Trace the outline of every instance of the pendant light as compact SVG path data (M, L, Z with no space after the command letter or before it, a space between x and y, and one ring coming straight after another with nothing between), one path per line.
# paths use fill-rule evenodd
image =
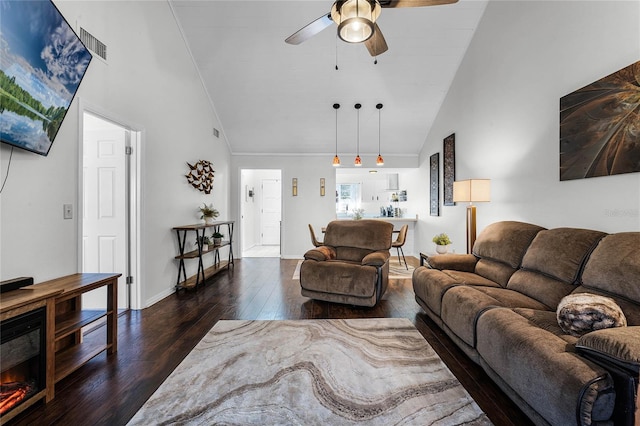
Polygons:
M378 156L376 160L376 165L379 166L383 166L384 164L384 160L380 153L380 148L381 130L380 132L381 124L381 109L383 108L383 104L379 103L375 106L378 110L379 114L379 143Z
M336 131L335 146L335 154L332 165L335 167L339 167L340 165L340 160L337 153L338 137L338 109L340 108L340 104L336 103L332 105L335 110L336 114L336 123L335 127Z
M354 107L356 108L357 112L357 153L356 157L354 161L354 166L358 167L362 166L362 162L360 157L359 154L359 111L361 107L361 104L357 103Z

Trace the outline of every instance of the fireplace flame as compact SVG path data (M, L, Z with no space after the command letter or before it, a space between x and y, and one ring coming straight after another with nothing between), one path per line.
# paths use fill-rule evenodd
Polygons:
M27 397L34 389L34 387L28 383L24 382L8 382L0 384L0 415L1 415L7 412Z

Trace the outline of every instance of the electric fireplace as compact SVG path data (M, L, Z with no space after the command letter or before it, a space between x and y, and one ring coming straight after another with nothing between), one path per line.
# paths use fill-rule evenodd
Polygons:
M45 335L46 311L43 307L2 321L0 327L0 416L4 417L34 396L46 388L46 344Z

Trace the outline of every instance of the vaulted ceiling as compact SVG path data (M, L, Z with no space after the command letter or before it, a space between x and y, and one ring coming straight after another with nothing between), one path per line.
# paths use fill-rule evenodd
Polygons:
M335 24L300 45L285 44L284 39L331 9L332 1L267 1L169 0L196 63L233 153L270 153L331 154L335 151L336 131L336 113L332 105L338 102L338 153L355 153L357 138L357 113L354 105L360 102L360 154L377 154L379 135L384 155L415 155L419 153L487 4L487 0L460 0L455 4L414 8L383 8L378 21L390 50L376 58L371 57L363 44L348 44L337 39ZM384 105L379 115L376 103Z

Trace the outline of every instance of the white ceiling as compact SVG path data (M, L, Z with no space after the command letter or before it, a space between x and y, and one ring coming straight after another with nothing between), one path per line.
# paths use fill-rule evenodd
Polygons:
M353 45L337 40L334 25L298 46L285 44L285 38L330 10L332 1L269 1L169 0L212 100L233 153L277 153L332 154L335 149L336 132L334 103L342 104L338 114L338 153L356 153L357 113L353 105L360 102L360 154L378 154L378 111L374 106L381 102L381 147L383 155L417 155L421 148L481 17L488 0L461 0L456 4L416 8L383 9L378 22L390 49L375 63L363 44Z

